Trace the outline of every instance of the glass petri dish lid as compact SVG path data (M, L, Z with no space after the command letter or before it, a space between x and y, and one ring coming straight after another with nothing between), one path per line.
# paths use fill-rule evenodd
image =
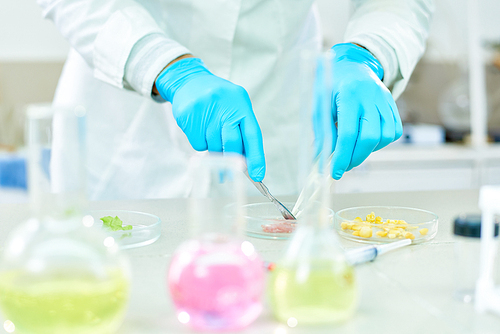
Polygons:
M434 213L429 211L416 208L389 206L365 206L359 207L346 208L335 213L334 220L334 227L340 236L346 239L359 242L377 244L394 242L406 238L412 239L412 243L420 243L430 240L436 236L438 229L438 216ZM363 233L360 231L364 228Z
M93 228L101 229L109 236L113 237L121 249L126 249L140 247L154 243L161 236L161 221L159 217L152 214L134 211L108 209L110 210L100 210L90 211L90 215L93 219ZM105 227L101 219L108 216L117 217L123 222L123 226L131 225L133 229L127 230L122 230L112 231Z
M279 240L290 239L297 225L297 220L285 220L274 204L270 202L266 202L264 203L258 203L248 204L244 206L246 210L245 221L245 232L247 236L264 239L274 239ZM283 202L286 207L292 209L295 203ZM327 209L330 211L331 221L333 224L333 210Z

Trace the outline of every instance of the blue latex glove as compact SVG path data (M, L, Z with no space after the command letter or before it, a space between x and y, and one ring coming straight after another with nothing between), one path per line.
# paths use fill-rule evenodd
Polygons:
M253 111L250 99L245 89L210 73L199 58L185 58L174 63L161 72L155 82L157 90L164 99L172 103L173 115L178 125L186 135L193 148L198 151L230 152L242 154L246 157L249 175L254 181L261 182L265 174L265 161L262 134L258 123Z
M332 117L331 124L337 123L337 127L332 126L333 144L331 148L333 153L331 165L331 174L334 179L340 179L344 173L361 164L371 153L384 147L402 136L402 124L396 104L390 92L382 82L383 74L383 69L379 62L368 50L350 43L336 45L332 47L334 54L331 66L332 74L332 99L331 103ZM321 128L316 124L314 129ZM316 122L319 118L315 117Z

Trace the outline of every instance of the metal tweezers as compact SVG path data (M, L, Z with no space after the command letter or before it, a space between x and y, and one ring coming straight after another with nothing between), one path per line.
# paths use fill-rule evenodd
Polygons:
M244 173L260 192L272 202L273 202L282 215L286 220L296 220L295 216L279 201L271 194L266 186L261 182L256 182L252 180L248 173L248 169L245 169Z

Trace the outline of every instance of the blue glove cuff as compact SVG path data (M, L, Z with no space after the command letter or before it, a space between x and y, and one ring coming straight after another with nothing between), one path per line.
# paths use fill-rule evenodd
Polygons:
M191 76L203 73L211 74L204 64L202 60L198 58L185 58L174 63L163 70L159 75L155 82L158 91L162 98L169 102L173 102L175 92L185 84L189 80Z
M384 76L384 71L380 63L368 50L351 43L342 43L334 45L331 49L334 51L334 61L340 61L344 60L353 61L367 65L378 77L381 81Z

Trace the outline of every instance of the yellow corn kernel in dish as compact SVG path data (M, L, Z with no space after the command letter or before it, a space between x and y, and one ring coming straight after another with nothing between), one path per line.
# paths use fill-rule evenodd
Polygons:
M346 222L342 222L341 225L341 227L343 230L348 229L348 223Z
M359 231L356 231L352 232L352 235L355 236L359 236L359 234L360 236Z
M410 232L406 232L404 236L406 239L413 239L411 240L415 239L415 236Z
M406 221L402 220L398 220L398 224L404 225L408 225L408 223Z
M362 226L357 224L354 224L351 228L352 230L357 231L361 230Z
M358 217L357 217L353 220L356 222L362 222L363 221L362 218Z
M421 235L426 235L428 232L428 228L422 228L424 229L420 229L420 231L419 231Z
M397 237L397 235L393 233L389 233L388 236L390 239L393 239Z
M401 232L397 229L392 229L387 233L390 234L394 234L395 236L399 236Z
M365 226L364 228L363 226L359 232L359 236L366 238L368 238L372 237L372 229L369 227Z
M375 218L375 222L377 223L381 223L382 222L382 218L380 216L376 216Z
M375 235L377 235L381 237L385 237L389 234L388 233L387 231L379 231L375 233L377 234Z

